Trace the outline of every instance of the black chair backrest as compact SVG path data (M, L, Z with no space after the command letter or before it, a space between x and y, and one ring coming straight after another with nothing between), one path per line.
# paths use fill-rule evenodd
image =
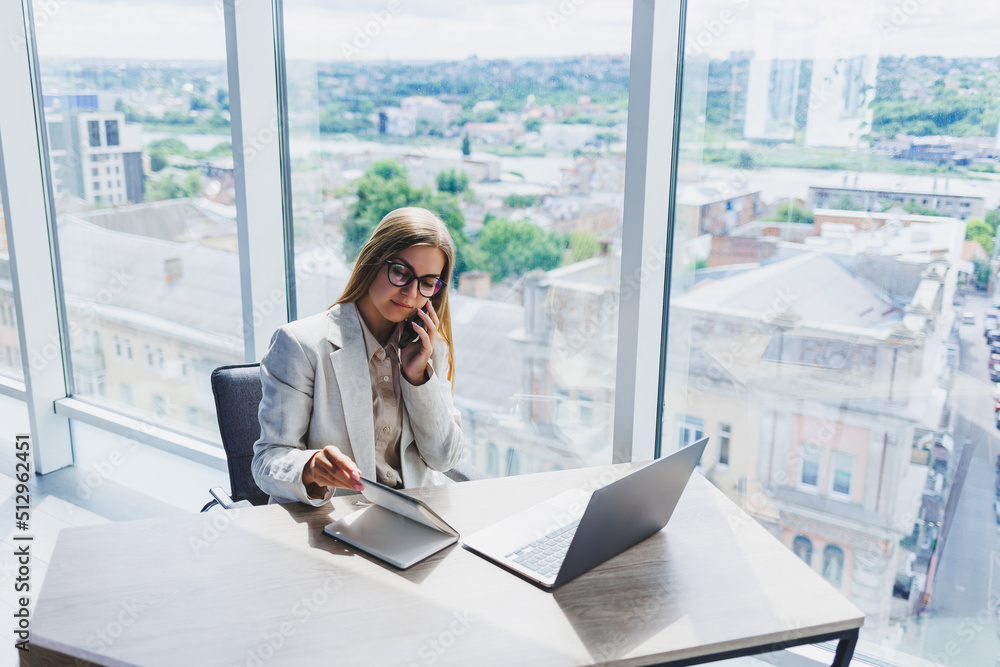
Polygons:
M258 487L252 475L251 467L254 443L260 438L260 426L258 418L258 409L262 396L259 363L218 367L212 372L211 380L222 442L226 452L231 484L232 497L234 501L247 500L254 505L268 504L269 496Z

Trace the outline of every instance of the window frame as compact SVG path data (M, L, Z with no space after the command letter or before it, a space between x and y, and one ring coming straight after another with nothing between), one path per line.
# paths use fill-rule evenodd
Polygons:
M838 450L833 450L830 455L830 459L827 494L832 498L845 501L851 501L854 488L854 474L856 466L856 457L853 453L845 452ZM848 477L848 488L846 492L841 492L836 490L838 468L837 463L838 459L844 460L845 458L849 463L849 467L847 471Z
M791 548L792 552L804 562L807 566L812 567L812 560L815 553L815 546L811 538L804 534L799 533L793 538ZM807 552L809 557L808 560L798 553L797 546L797 545L802 544L809 550Z
M732 438L732 425L720 422L718 426L718 433L719 447L716 464L720 468L725 469L729 469L731 453L730 446Z
M844 577L844 571L846 567L846 552L840 545L829 543L824 546L821 565L821 575L826 581L839 590L843 589ZM831 557L839 553L839 570L836 583L827 576L827 571L830 564L834 559Z
M820 482L822 478L822 474L824 453L822 448L811 445L807 443L803 443L799 445L799 452L795 488L818 496L820 492ZM815 452L815 484L810 484L804 481L804 478L807 462L812 462L810 452Z

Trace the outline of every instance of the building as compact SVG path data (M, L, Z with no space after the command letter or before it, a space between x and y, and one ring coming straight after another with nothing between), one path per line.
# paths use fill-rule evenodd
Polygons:
M818 58L813 61L812 75L804 142L808 146L852 148L862 145L871 126L873 117L872 103L874 99L878 65L878 57L872 54L851 57L833 58Z
M391 107L387 107L379 110L378 119L378 133L390 136L410 137L416 135L416 123L417 117L414 111Z
M897 572L911 573L916 554L902 551L897 543L911 532L922 505L922 491L929 474L928 466L911 463L910 448L921 428L938 429L944 398L932 365L948 326L936 326L955 287L947 262L931 259L925 263L924 277L905 301L887 298L880 286L850 266L849 257L830 253L809 253L707 282L672 300L671 328L688 334L689 344L668 359L668 373L689 377L688 390L670 390L666 399L665 432L679 446L705 435L713 436L712 449L703 460L707 476L810 565L853 600L869 616L862 634L879 639L888 634L893 620L893 588Z
M966 220L973 218L983 218L985 214L985 193L977 186L969 181L931 176L907 176L883 173L846 173L829 178L825 183L808 186L808 208L850 209L875 213L884 212L896 206L912 206L915 212L930 211L934 214Z
M118 111L99 109L98 95L45 96L45 116L53 181L56 190L76 196L92 205L121 205L143 202L144 174L142 164L142 131L139 125L126 123L124 113Z
M461 106L456 104L447 104L433 97L420 96L404 98L400 104L401 112L412 114L418 124L426 123L427 127L442 130L450 125L461 114Z
M750 61L747 88L747 95L744 125L744 136L749 139L792 141L795 135L799 93L799 81L802 68L802 61L795 59L771 59L755 58Z
M462 132L469 137L470 141L490 145L510 145L524 133L523 127L518 123L504 123L470 122L462 126Z
M581 150L587 147L596 147L600 135L611 134L618 138L613 141L620 141L625 134L624 127L608 127L597 125L570 123L544 123L541 127L540 136L542 145L547 149L554 150Z
M698 183L678 185L676 217L675 224L684 230L691 237L707 234L718 236L734 234L741 227L755 220L761 211L760 190L753 188L737 188L724 181L706 181Z

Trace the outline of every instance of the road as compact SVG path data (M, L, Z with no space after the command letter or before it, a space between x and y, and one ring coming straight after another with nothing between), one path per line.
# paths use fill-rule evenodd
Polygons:
M946 506L942 540L930 609L924 634L923 657L945 665L982 665L992 667L1000 654L1000 628L994 611L1000 603L1000 534L992 507L996 481L995 461L1000 448L1000 440L994 419L992 389L987 370L988 349L983 338L983 314L988 304L986 299L969 298L963 309L977 313L977 324L961 326L961 361L951 395L955 416L953 435L956 447L951 460L951 492Z

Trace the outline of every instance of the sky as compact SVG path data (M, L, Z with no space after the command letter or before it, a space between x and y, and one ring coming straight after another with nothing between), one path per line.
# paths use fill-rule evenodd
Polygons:
M483 58L555 57L588 54L621 54L629 52L632 3L627 0L385 0L284 0L287 58L321 60L459 60L473 55ZM732 51L750 50L773 57L849 56L864 53L880 55L935 55L981 57L1000 56L1000 0L688 0L687 54L725 57ZM223 0L33 0L40 56L148 59L225 59ZM660 0L658 7L668 11L675 2Z

